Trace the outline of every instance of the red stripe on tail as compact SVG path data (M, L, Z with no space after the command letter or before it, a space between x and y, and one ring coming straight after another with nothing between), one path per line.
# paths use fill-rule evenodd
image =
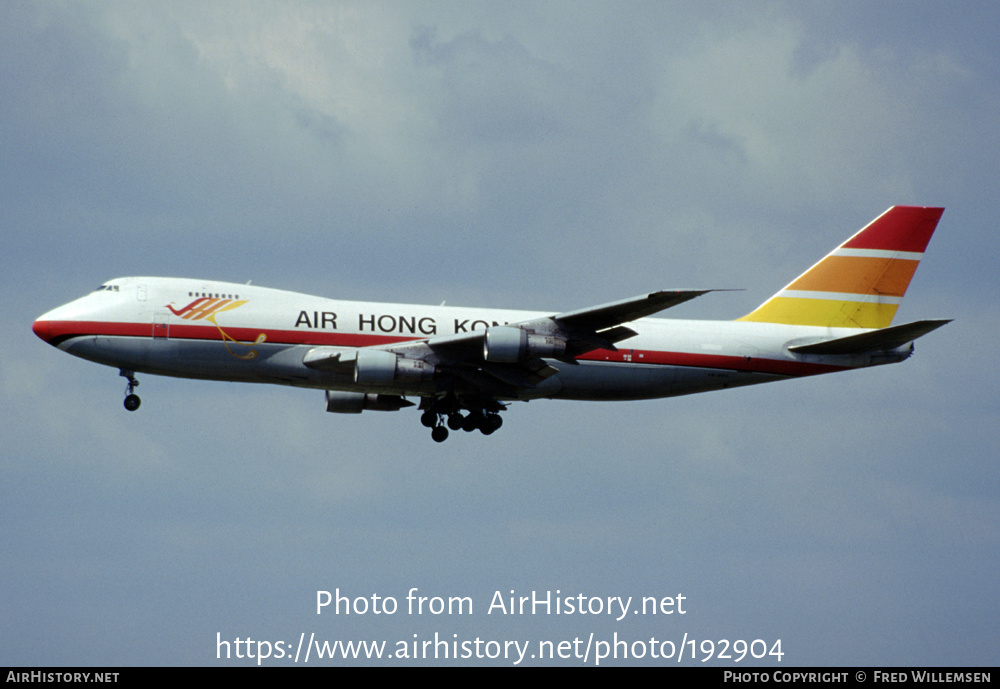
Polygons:
M944 208L906 206L894 206L884 213L843 244L841 248L899 251L923 253L942 215Z

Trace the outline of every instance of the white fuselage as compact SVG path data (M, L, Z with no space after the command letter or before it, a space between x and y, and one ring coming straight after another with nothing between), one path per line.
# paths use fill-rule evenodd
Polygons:
M91 294L44 314L33 326L39 336L70 354L128 371L178 377L279 384L333 390L431 396L445 392L435 380L359 386L348 373L312 368L302 364L305 353L316 347L355 349L462 334L551 315L543 312L344 301L255 286L175 278L129 277L110 281ZM509 397L520 399L551 398L589 400L625 400L664 397L817 374L902 360L910 353L908 347L877 355L809 355L790 352L787 346L817 342L858 330L767 323L643 318L628 324L638 334L617 343L617 349L597 349L570 360L550 360L558 373Z

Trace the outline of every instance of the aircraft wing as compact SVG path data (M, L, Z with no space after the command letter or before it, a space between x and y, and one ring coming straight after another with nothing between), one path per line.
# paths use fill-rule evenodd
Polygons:
M600 330L651 315L714 290L664 290L601 305L567 312L553 316L552 320L565 327L581 329Z
M654 292L623 300L534 319L470 332L360 349L347 349L332 347L315 347L304 354L303 363L309 367L323 370L347 372L380 359L392 353L408 367L431 367L464 380L467 384L491 394L508 395L519 389L531 388L559 371L543 359L554 359L570 365L576 365L574 357L596 349L616 350L616 343L634 336L636 332L623 324L675 306L713 290L673 290Z
M574 357L596 349L616 349L615 343L637 335L635 331L622 324L656 313L694 298L713 290L675 290L654 292L623 300L516 323L494 326L483 330L360 349L316 347L304 354L303 363L310 368L347 373L361 366L373 365L385 367L392 365L386 359L390 353L396 356L398 364L412 370L430 368L462 379L469 385L489 394L508 395L525 388L531 388L559 371L543 359L554 359L570 365L576 365Z
M621 324L642 318L692 299L713 290L673 290L654 292L627 299L532 320L472 332L432 338L415 343L403 343L386 347L390 351L403 353L415 346L424 345L440 355L483 360L489 336L489 331L499 328L520 330L529 335L554 337L565 340L568 351L575 355L599 348L615 349L614 343L638 334ZM546 355L561 359L563 353Z
M628 299L472 332L392 345L383 348L404 357L423 359L477 387L501 394L510 394L509 388L530 388L558 372L557 368L542 359L553 359L575 366L574 357L596 349L616 349L615 343L637 335L635 331L622 324L656 313L694 298L713 290L674 290L649 293Z

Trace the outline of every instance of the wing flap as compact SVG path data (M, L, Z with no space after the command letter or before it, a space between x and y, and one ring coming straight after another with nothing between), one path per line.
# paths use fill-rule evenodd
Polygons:
M566 357L572 361L572 357L597 349L604 349L612 351L618 351L615 343L639 335L636 331L625 326L619 326L598 332L582 334L578 333L572 338L567 347Z

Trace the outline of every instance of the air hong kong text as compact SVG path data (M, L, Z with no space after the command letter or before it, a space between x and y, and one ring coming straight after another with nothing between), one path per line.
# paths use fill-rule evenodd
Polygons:
M439 334L439 326L437 319L431 316L361 313L358 317L357 333L369 332L386 334L431 336ZM299 310L293 327L321 330L338 330L343 318L338 322L338 313L329 311ZM452 333L458 334L484 330L489 327L505 324L497 321L489 321L481 319L463 319L453 318L452 323Z

